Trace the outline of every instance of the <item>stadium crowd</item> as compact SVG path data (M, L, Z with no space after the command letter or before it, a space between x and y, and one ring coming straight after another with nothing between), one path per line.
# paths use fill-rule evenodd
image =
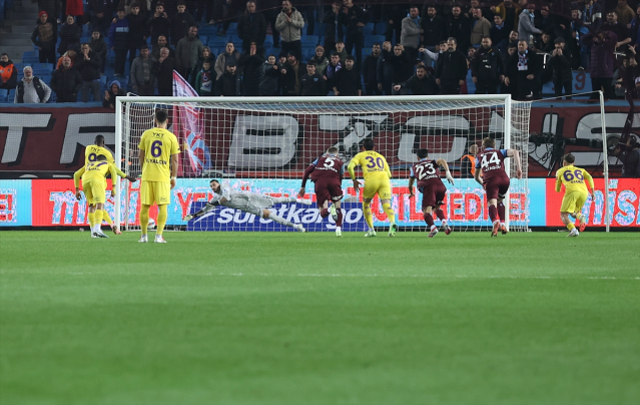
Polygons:
M7 102L73 102L102 101L105 108L113 108L115 98L129 90L138 95L172 95L174 70L181 74L201 96L252 96L267 95L339 96L418 94L481 94L510 93L515 100L541 99L543 85L552 81L556 96L569 96L573 88L573 70L589 71L593 90L602 88L607 99L624 97L626 92L636 99L640 90L640 71L637 52L640 32L640 6L633 0L520 1L482 2L475 0L457 2L441 1L418 4L373 4L366 8L349 0L338 0L324 7L305 5L298 8L289 0L227 0L223 1L185 0L150 1L122 0L89 0L84 8L81 0L66 0L66 9L57 0L40 0L40 12L31 38L37 49L38 65L56 66L54 71L39 77L30 63L13 64L4 53L0 58L0 88L10 90Z

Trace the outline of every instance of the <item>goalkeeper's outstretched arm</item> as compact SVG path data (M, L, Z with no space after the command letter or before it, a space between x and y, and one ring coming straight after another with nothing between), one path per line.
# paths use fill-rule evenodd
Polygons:
M219 200L215 201L211 202L211 201L206 203L205 207L193 214L189 214L183 218L184 221L188 221L194 218L196 218L202 216L211 211L217 206L227 201L225 197L223 197Z

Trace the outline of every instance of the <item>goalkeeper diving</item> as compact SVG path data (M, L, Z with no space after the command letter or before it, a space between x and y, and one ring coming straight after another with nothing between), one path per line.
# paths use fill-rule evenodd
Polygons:
M188 221L194 218L200 217L213 210L219 205L240 210L263 218L272 220L282 225L294 228L296 231L305 232L305 228L300 224L295 224L288 220L280 217L269 210L273 205L281 203L297 203L305 205L311 205L311 201L300 199L293 197L281 197L279 198L261 194L245 192L239 192L233 191L228 187L222 186L218 179L214 179L210 181L210 186L214 193L213 197L202 209L195 213L185 216L183 220Z

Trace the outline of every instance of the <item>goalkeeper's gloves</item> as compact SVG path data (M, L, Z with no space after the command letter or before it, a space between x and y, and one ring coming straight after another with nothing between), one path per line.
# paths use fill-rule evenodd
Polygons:
M450 171L447 171L446 174L447 181L451 184L454 185L454 180L452 176L451 175Z
M183 219L183 221L189 221L195 217L191 214L186 215Z

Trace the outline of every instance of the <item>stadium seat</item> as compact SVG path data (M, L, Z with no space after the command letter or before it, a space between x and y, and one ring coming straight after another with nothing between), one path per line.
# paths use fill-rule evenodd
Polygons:
M306 35L308 36L302 38L301 40L302 46L308 45L309 44L313 46L314 47L318 44L319 38L319 36L315 35Z
M34 76L36 76L42 81L48 85L50 84L51 80L51 73L43 74L35 74L34 72Z
M23 53L22 62L25 63L38 63L39 61L39 51L26 51Z
M270 36L268 36L265 40L263 44L263 47L266 48L271 48L273 45L273 38Z
M314 35L320 36L324 36L325 35L326 27L326 23L316 23L314 27Z
M223 37L215 36L214 34L214 37L210 38L208 42L208 46L211 48L225 48L228 41L227 38Z
M206 45L207 43L207 41L208 37L204 35L199 35L199 38L202 43L202 44Z
M374 33L377 35L384 35L386 31L387 27L387 22L380 22L375 24L375 28Z
M374 23L367 23L363 28L363 33L365 36L372 35L374 32Z
M8 90L6 89L0 89L0 103L6 103L7 101L8 94Z
M80 38L80 42L81 44L87 42L85 43L89 43L90 42L92 38L89 36L85 36Z
M13 102L15 98L15 94L16 90L14 89L10 89L8 93L7 100L8 103L13 103Z
M100 76L101 90L106 90L107 88L107 76L103 75Z
M230 23L227 29L227 34L232 34L237 32L237 23L235 22L231 22L233 23Z
M385 40L385 36L383 35L370 35L365 38L365 48L371 48L374 43L378 43L382 44Z
M205 35L212 39L212 37L216 35L218 29L216 25L204 24L206 25L201 26L198 31L199 35Z

